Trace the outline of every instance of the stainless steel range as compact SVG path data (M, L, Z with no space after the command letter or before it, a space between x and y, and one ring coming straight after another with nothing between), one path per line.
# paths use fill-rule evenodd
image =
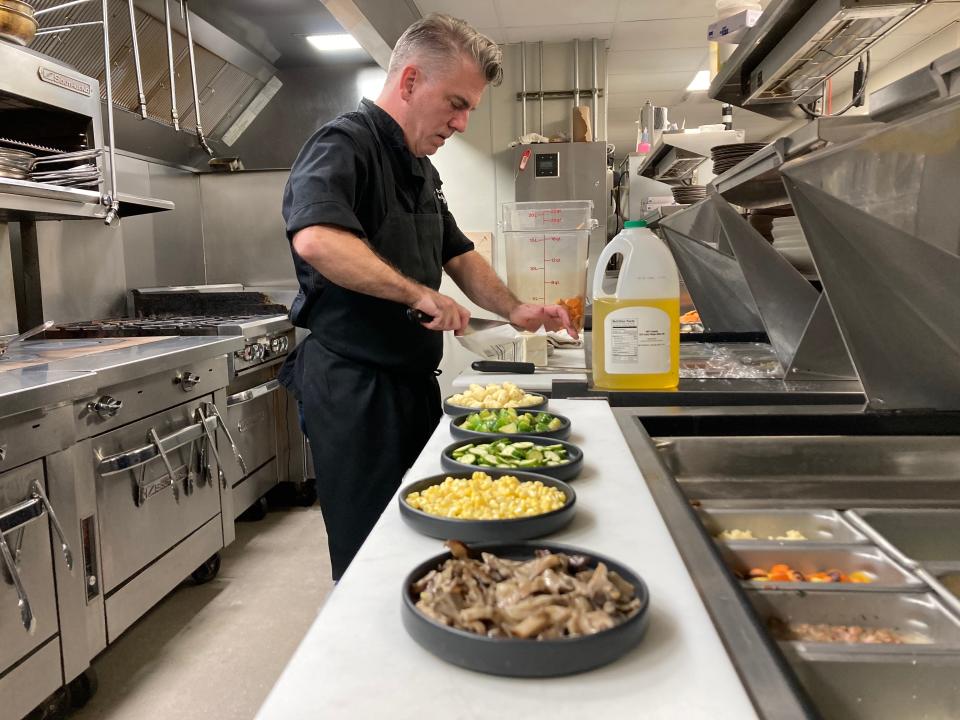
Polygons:
M154 296L149 309L158 314L152 317L120 318L57 325L46 333L47 338L90 338L188 335L194 336L243 337L244 345L228 356L229 381L223 406L226 431L233 446L238 449L238 460L228 456L223 459L224 470L230 490L224 504L224 514L235 518L252 506L283 479L303 483L303 474L291 476L287 471L290 452L302 452L303 443L297 423L290 423L290 402L276 379L278 367L295 343L294 329L284 314L208 315L175 315L161 312L165 305L182 311L185 293L190 302L199 294L168 291ZM208 307L216 298L216 293L206 293L203 297Z

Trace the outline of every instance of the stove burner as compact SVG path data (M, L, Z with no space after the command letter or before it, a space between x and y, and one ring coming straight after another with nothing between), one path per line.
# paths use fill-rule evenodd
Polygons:
M215 336L219 334L219 328L224 325L238 325L264 319L271 316L259 315L211 315L207 316L176 316L152 318L119 318L100 321L82 321L57 325L46 332L45 337L53 339L156 336L172 335Z

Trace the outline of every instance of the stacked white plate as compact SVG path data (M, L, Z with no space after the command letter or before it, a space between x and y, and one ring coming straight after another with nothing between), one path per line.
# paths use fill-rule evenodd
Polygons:
M773 220L771 233L773 237L773 247L800 272L806 275L810 275L816 272L807 241L799 222L796 217L781 217Z

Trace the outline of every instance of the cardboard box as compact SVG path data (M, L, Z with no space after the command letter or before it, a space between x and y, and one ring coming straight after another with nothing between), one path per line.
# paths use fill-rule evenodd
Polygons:
M713 23L708 28L708 41L726 44L735 44L739 43L746 31L756 24L763 11L753 10L746 10Z
M590 109L588 106L575 106L572 111L572 116L573 122L572 126L573 132L572 140L575 142L590 142L593 140L591 124Z

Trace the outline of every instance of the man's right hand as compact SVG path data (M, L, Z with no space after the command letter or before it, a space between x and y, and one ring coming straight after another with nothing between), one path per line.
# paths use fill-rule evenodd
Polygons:
M470 316L470 312L451 298L424 286L419 299L411 306L434 319L430 322L423 325L427 329L438 331L452 330L458 333L465 329Z

